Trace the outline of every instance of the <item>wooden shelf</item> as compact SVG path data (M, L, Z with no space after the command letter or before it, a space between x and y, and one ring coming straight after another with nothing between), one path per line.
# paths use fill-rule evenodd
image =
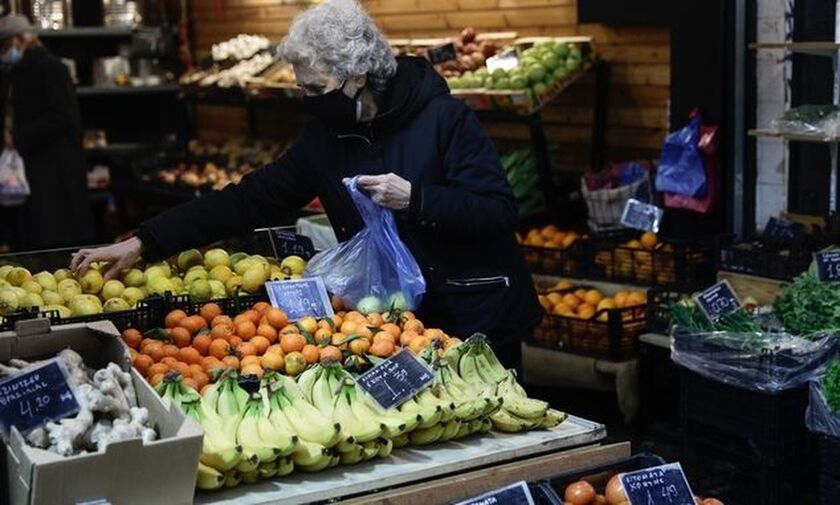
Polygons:
M822 136L806 134L780 133L775 131L762 129L753 129L748 131L748 135L752 137L767 137L780 138L789 141L797 142L820 143L827 144L836 143L840 143L840 138L828 139Z
M755 50L768 50L781 49L797 53L808 54L822 56L834 56L840 49L840 43L826 41L824 42L796 42L764 43L753 43L749 44L749 48Z
M37 35L42 38L50 38L101 37L127 37L132 35L136 31L132 28L122 27L105 27L93 26L91 27L77 27L54 30L45 29L37 30Z
M131 95L176 93L180 92L180 87L176 84L165 84L154 86L124 86L106 87L80 86L76 88L78 96L110 96Z

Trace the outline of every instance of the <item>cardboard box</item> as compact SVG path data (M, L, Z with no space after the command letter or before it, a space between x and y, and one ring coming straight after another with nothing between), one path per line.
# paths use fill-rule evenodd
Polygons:
M98 369L114 361L131 372L139 405L149 410L149 418L159 435L159 439L146 445L139 439L109 444L104 452L65 457L27 445L19 432L13 429L6 451L9 504L73 504L103 500L113 504L188 504L193 502L196 471L202 446L203 431L195 421L187 417L175 406L168 407L148 384L130 365L129 353L113 324L107 321L51 327L46 319L18 322L17 332L0 333L0 363L11 358L32 359L45 359L68 347L80 353L88 367Z

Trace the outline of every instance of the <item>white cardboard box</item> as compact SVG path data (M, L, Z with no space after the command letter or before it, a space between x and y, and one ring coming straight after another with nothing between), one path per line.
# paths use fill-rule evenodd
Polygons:
M103 500L113 504L188 504L193 502L196 471L202 446L203 431L195 421L185 416L177 406L167 407L157 394L131 366L128 352L113 324L107 321L51 327L46 319L20 322L16 332L0 333L0 363L11 358L32 359L45 359L68 347L81 354L89 368L99 368L112 361L131 371L139 405L149 410L149 417L159 435L159 440L144 445L142 440L129 440L108 445L104 452L65 457L27 445L18 431L13 430L6 450L7 476L10 504L73 504Z

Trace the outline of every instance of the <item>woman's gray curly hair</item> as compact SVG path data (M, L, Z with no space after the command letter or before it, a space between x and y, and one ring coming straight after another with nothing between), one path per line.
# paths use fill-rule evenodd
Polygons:
M294 20L287 35L279 47L281 57L291 64L305 65L343 80L356 75L367 75L370 88L375 92L383 93L390 78L395 74L397 65L390 46L385 38L364 9L354 0L329 0L298 15Z

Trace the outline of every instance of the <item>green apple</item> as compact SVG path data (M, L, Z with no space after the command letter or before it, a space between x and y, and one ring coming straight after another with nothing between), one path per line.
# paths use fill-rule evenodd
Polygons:
M45 305L61 305L64 303L64 299L58 292L45 290L41 293L41 297L43 300Z
M177 260L178 267L180 271L187 271L191 266L200 265L203 263L204 259L200 251L196 249L189 249L191 250L184 251L179 254Z
M221 281L215 280L209 280L208 283L210 287L211 291L211 299L221 299L227 296L225 285Z
M221 265L230 266L231 263L229 254L223 249L218 248L207 251L204 257L204 264L207 270L211 270L216 266Z
M33 280L39 284L43 289L43 290L56 291L57 287L57 281L53 274L47 271L41 271L33 276Z
M106 300L120 297L125 289L125 285L117 279L112 279L105 282L102 288L101 296Z
M122 281L126 287L139 287L145 284L145 279L144 272L136 268L131 269L127 270L122 273Z
M6 277L7 281L14 286L22 286L24 282L31 279L31 273L26 268L20 267L13 267L8 273Z
M62 281L66 279L76 279L75 274L71 270L64 268L55 271L53 275L57 283Z
M144 293L139 288L135 287L128 287L122 292L122 297L131 307L135 307L137 303L145 298Z
M102 275L99 271L91 269L84 274L80 280L80 282L83 292L91 294L96 294L100 292L104 284L104 280Z
M127 301L122 298L109 298L105 303L103 307L104 312L114 312L130 310L131 308Z

